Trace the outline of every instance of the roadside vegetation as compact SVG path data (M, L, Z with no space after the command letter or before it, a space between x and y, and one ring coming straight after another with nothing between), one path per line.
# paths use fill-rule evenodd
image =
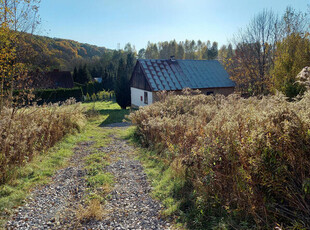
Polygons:
M66 135L77 131L81 131L86 122L81 105L69 100L65 103L61 105L57 104L41 106L32 106L19 109L13 108L2 108L0 116L0 171L1 173L0 180L1 185L11 179L14 179L15 170L16 166L21 166L26 164L31 161L34 156L52 147Z
M190 229L219 228L217 229L281 228L308 229L310 225L310 157L310 94L306 93L299 101L289 102L281 95L258 98L252 97L245 99L233 94L227 98L220 96L192 95L188 92L181 96L169 95L161 101L146 107L142 108L129 116L133 124L137 125L136 136L142 145L151 149L142 154L150 175L154 180L154 195L161 200L167 209L163 214L175 215Z
M4 139L4 135L1 136L2 140L0 144L1 155L4 149L5 143L10 143L8 153L10 157L15 155L15 159L24 158L17 163L14 162L9 165L2 165L2 169L7 169L7 171L1 175L3 179L0 186L0 227L3 225L16 206L19 206L31 191L37 187L45 184L50 183L52 177L57 170L70 164L69 159L73 156L75 147L81 142L90 141L94 143L91 147L95 152L84 159L87 175L86 179L89 185L88 208L85 212L79 212L81 221L88 217L91 218L96 214L90 212L97 209L91 208L92 204L98 204L98 199L101 203L114 180L110 175L103 172L102 167L108 163L108 156L103 152L95 149L103 147L109 142L110 131L105 131L100 127L112 123L121 122L126 114L130 114L128 110L122 110L115 102L109 101L76 104L71 101L60 106L55 104L50 106L36 106L18 109L12 114L13 110L5 109L2 111L7 116L1 116L0 125L2 134L4 129L9 131L9 139ZM2 155L1 161L9 158ZM9 170L5 166L11 168Z

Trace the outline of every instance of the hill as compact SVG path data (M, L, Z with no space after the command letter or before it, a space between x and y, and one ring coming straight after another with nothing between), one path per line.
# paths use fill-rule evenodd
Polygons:
M50 69L57 68L64 70L72 70L77 64L87 60L97 59L105 54L113 52L111 50L106 48L88 44L66 39L51 38L44 36L33 35L25 33L21 33L19 37L19 45L18 51L24 55L19 55L24 58L22 58L22 62L30 64L35 67L48 68Z

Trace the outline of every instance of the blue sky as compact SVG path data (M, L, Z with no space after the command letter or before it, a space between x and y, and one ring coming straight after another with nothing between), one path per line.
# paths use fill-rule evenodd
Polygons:
M175 39L178 41L182 41L186 39L218 41L220 45L226 44L238 30L248 24L248 23L253 16L263 9L272 9L280 14L284 12L285 8L289 5L298 10L306 11L308 3L310 5L310 0L42 0L40 10L40 14L42 22L38 33L45 36L70 39L109 48L116 49L119 42L122 49L128 41L138 49L145 48L148 41L155 42Z

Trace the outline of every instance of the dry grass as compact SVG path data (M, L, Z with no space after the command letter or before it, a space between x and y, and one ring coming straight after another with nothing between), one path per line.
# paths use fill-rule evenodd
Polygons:
M95 199L91 200L86 208L82 207L81 206L77 213L77 219L78 219L80 223L85 223L90 221L91 220L101 220L104 214L102 206L99 199Z
M14 176L14 168L25 164L30 161L34 156L51 147L60 140L67 134L75 131L79 131L84 125L86 121L82 107L74 101L70 100L61 105L57 104L40 106L33 106L19 109L9 108L5 108L1 111L0 118L0 184L6 182Z
M278 225L293 226L300 228L310 228L310 92L299 101L289 103L282 95L259 98L253 98L244 99L234 95L227 97L198 95L168 96L161 101L150 106L143 108L128 117L138 126L137 132L145 146L152 146L157 150L160 157L164 159L173 171L185 180L191 195L187 194L190 198L193 206L198 204L201 209L200 213L206 213L219 208L225 210L226 214L233 216L241 222L251 218L257 227L263 227L272 228ZM201 217L206 218L208 213Z

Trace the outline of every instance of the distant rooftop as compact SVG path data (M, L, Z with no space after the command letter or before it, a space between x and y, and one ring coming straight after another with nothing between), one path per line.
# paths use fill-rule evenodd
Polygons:
M199 89L206 88L233 87L236 85L229 77L228 73L218 61L214 60L193 60L155 59L138 59L138 61L141 65L142 69L145 74L150 85L153 91L168 90L181 90L185 88Z

